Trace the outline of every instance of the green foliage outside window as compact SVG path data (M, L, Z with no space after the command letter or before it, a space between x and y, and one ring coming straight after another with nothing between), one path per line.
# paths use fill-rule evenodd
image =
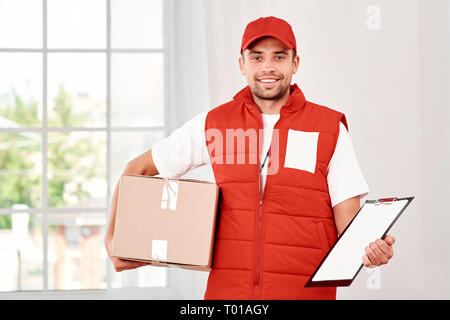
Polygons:
M0 133L0 208L10 208L15 204L25 204L31 207L42 207L42 182L41 173L30 175L35 169L42 167L42 157L37 157L41 163L36 163L36 156L42 154L41 133L19 132ZM81 181L76 183L68 192L67 187L69 183L73 183L74 176L79 175L88 179L103 174L97 169L100 165L99 149L88 136L69 142L70 132L58 132L57 134L49 133L47 149L48 153L48 169L52 174L48 176L48 195L50 207L59 207L68 205L64 195L76 198L80 201L90 199L90 193L85 190ZM37 101L25 102L13 89L11 93L0 96L0 116L13 122L20 127L41 127ZM54 100L54 106L48 120L48 127L81 126L90 115L86 112L74 113L74 103L72 98L61 85L59 91ZM0 229L11 228L11 215L0 215ZM86 157L94 158L92 165L82 164L80 160Z

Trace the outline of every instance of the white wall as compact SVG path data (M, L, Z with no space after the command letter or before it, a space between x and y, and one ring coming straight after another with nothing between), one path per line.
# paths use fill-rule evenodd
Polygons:
M422 259L421 263L423 270L421 275L423 282L421 295L435 299L450 298L450 256L449 241L450 212L447 203L450 193L450 171L449 167L450 159L450 98L449 94L450 82L450 27L449 23L450 9L449 1L442 0L440 1L423 1L421 8L422 17L421 40L421 50L422 72L421 76L422 92L421 128L422 138L422 165L420 169L423 177L421 187L422 205L421 209L422 223L420 227Z
M301 62L298 74L293 81L298 83L308 100L331 107L346 114L350 132L360 164L370 187L369 199L392 196L416 196L414 200L390 232L397 238L394 257L389 264L369 273L364 268L350 288L338 289L338 299L407 299L450 298L450 262L448 230L450 218L446 203L449 193L450 134L449 77L449 5L447 0L338 0L285 0L269 1L253 0L191 1L172 0L175 11L172 58L172 87L171 104L175 111L171 115L173 129L199 112L208 110L231 99L236 92L246 85L238 67L239 50L242 34L247 23L261 16L275 15L289 21L296 35ZM202 298L207 275L175 270L173 274L176 287L180 286L181 294L190 298ZM375 16L365 10L375 4L380 10L379 29L369 29L366 22ZM187 176L212 180L211 167L203 167L190 172Z

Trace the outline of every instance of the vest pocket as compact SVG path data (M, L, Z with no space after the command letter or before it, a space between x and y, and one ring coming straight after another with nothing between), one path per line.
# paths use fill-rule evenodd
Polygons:
M320 243L320 247L322 250L324 256L326 255L329 249L329 246L326 233L325 228L322 221L320 221L316 223L316 226L319 238Z
M288 134L284 166L286 168L292 168L307 171L313 173L315 173L317 155L317 148L318 144L319 132L307 132L289 129Z

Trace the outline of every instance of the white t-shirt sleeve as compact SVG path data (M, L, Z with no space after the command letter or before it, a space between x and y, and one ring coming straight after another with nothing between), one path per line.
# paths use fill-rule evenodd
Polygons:
M345 200L360 195L360 199L364 197L369 193L369 188L359 165L350 136L344 124L341 121L340 126L340 131L334 153L329 163L327 171L327 180L332 207Z
M152 157L160 176L168 178L178 179L183 175L190 170L205 164L209 163L209 156L206 145L204 129L207 112L204 112L197 115L175 130L167 137L153 144L152 149Z

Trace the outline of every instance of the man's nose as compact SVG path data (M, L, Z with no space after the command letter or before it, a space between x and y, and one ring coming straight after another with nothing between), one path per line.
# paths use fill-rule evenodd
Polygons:
M261 67L261 71L268 72L275 71L274 62L269 58L270 59L265 59L262 63Z

